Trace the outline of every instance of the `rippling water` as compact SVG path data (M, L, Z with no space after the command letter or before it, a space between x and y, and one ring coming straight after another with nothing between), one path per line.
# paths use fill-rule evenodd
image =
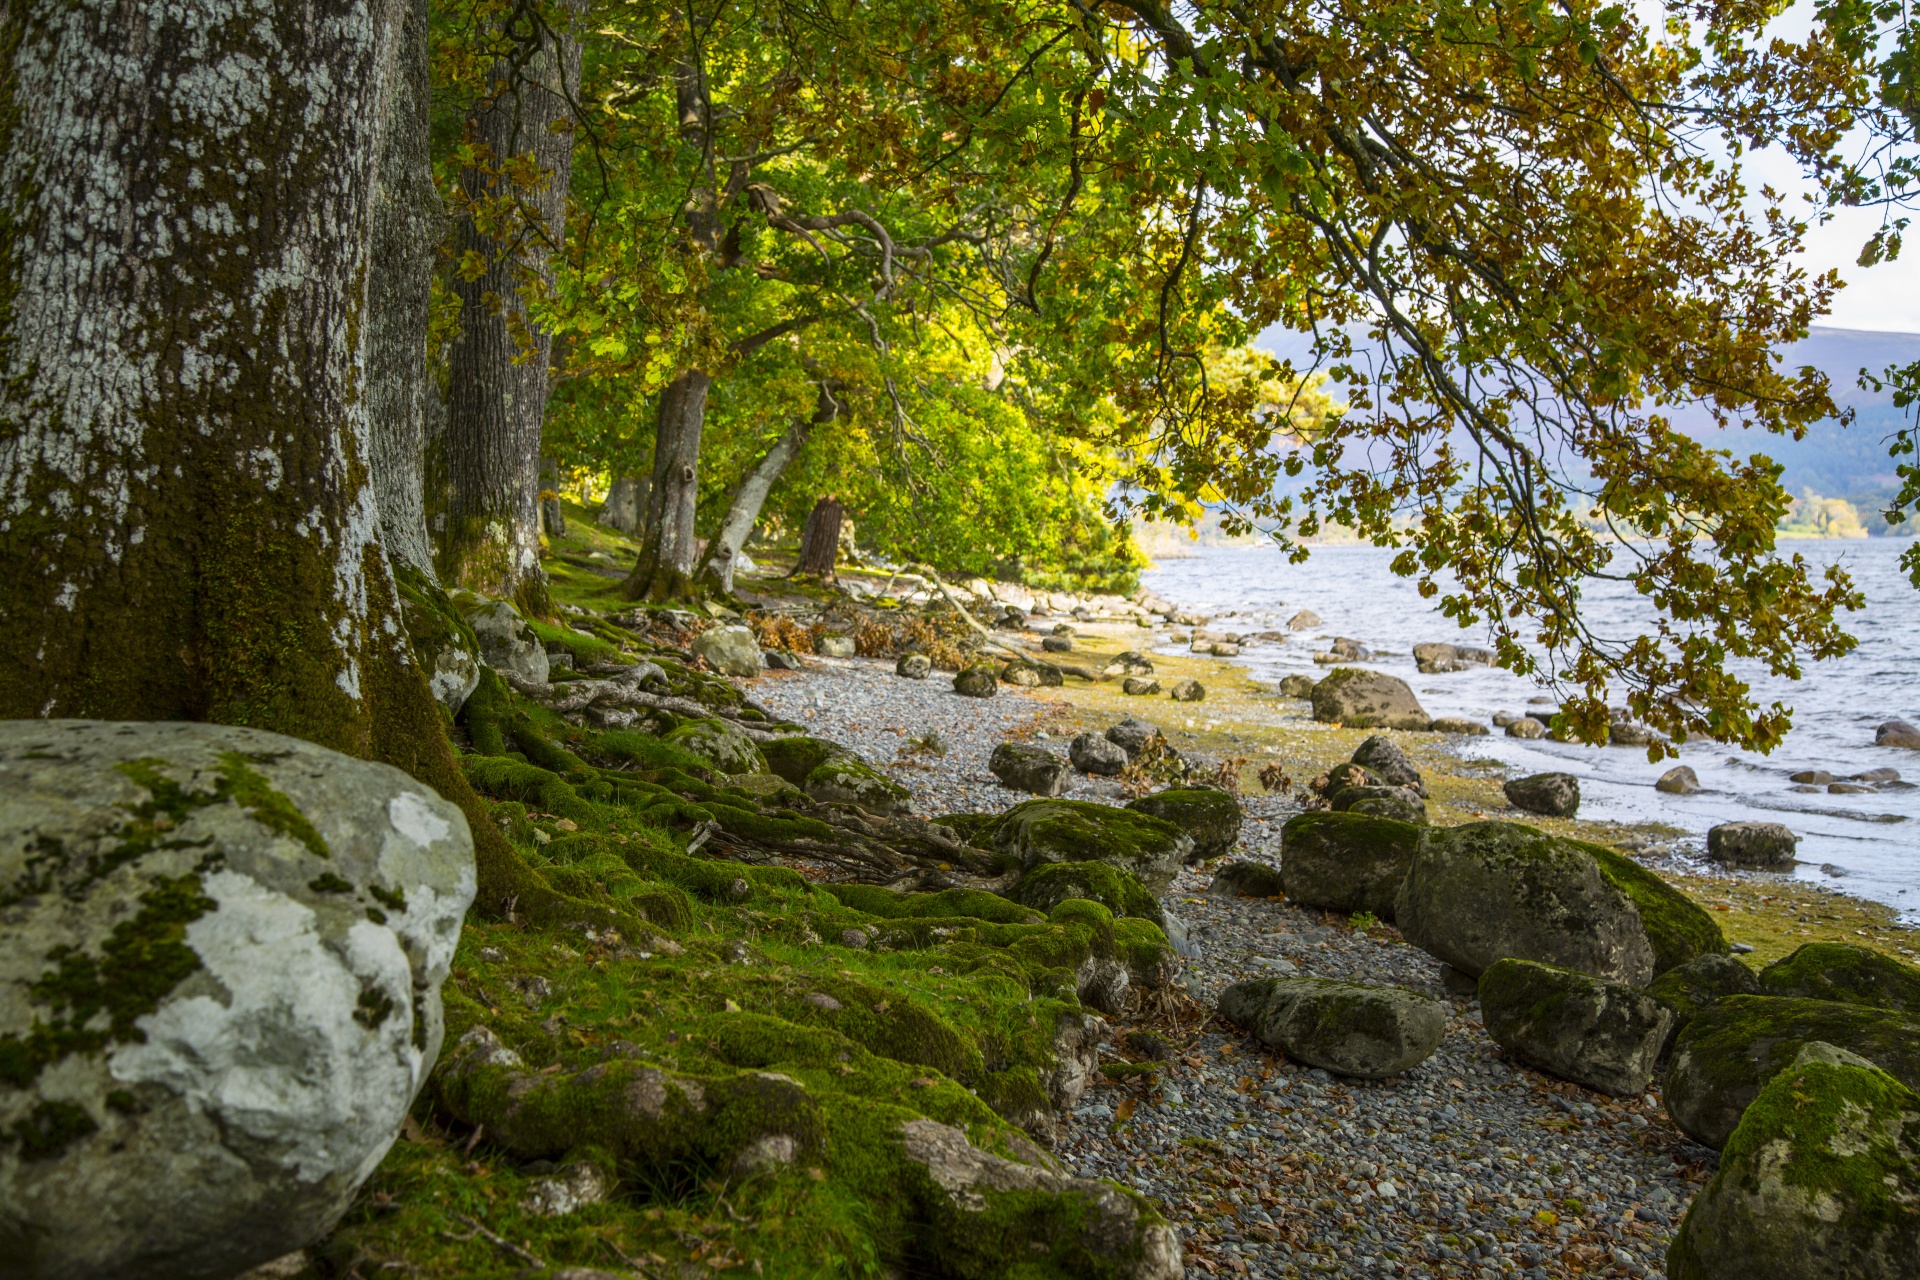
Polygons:
M1920 723L1920 667L1913 650L1920 633L1920 595L1906 581L1897 563L1904 539L1788 543L1819 570L1836 561L1844 563L1868 603L1845 622L1860 646L1842 659L1809 665L1797 682L1741 668L1763 706L1777 700L1794 710L1794 728L1771 757L1702 741L1683 745L1678 762L1693 767L1706 791L1687 797L1654 792L1653 781L1675 762L1649 763L1640 747L1598 748L1495 736L1463 740L1462 755L1502 760L1518 772L1565 770L1581 779L1583 817L1631 822L1661 821L1700 837L1716 823L1737 820L1780 821L1802 836L1795 875L1893 905L1908 919L1920 919L1920 785L1920 751L1874 746L1874 726L1893 717ZM1215 617L1214 628L1236 632L1278 629L1299 609L1310 609L1325 621L1322 629L1247 650L1237 661L1259 679L1276 681L1290 672L1323 673L1311 658L1335 635L1352 637L1383 655L1369 666L1407 679L1430 713L1487 719L1497 710L1520 712L1545 691L1499 668L1441 675L1418 674L1411 645L1428 640L1484 645L1482 632L1459 629L1388 567L1392 553L1373 547L1318 547L1305 565L1291 565L1272 547L1197 547L1192 558L1165 561L1145 581L1167 599ZM1588 617L1604 635L1633 634L1648 606L1623 584L1593 583L1587 593ZM1887 766L1911 777L1870 794L1795 793L1787 775L1803 769L1825 769L1837 778Z

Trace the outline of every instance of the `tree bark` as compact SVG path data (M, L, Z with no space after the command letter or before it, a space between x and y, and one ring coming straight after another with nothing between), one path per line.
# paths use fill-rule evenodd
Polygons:
M617 921L614 913L560 898L511 850L455 765L436 703L409 649L371 484L366 362L373 207L405 6L395 0L327 0L247 9L195 0L155 8L29 1L10 8L0 58L0 578L0 717L191 720L255 726L397 765L466 809L475 840L482 903L541 917Z
M398 65L380 158L373 216L372 264L369 277L367 394L371 441L370 469L380 516L382 540L389 556L434 578L435 572L427 528L424 487L428 399L438 394L429 384L426 360L434 250L444 230L445 214L431 171L428 7L424 0L400 0L404 13L399 36Z
M827 495L819 500L809 515L803 531L799 558L793 573L819 576L823 581L831 581L834 576L845 509L835 495Z
M641 529L650 488L650 477L624 474L616 477L612 483L598 519L600 523L631 537Z
M838 388L828 380L819 384L817 407L810 418L796 419L747 474L735 495L721 526L712 539L697 582L727 595L733 592L733 578L740 551L757 522L769 492L780 476L804 446L815 429L834 421L843 406L834 393Z
M622 589L627 599L668 600L689 595L696 553L695 528L699 450L710 377L694 369L682 374L661 391L654 464L649 490L641 552Z
M543 455L540 462L539 494L541 528L549 538L563 537L566 533L566 524L563 507L559 496L560 472L557 460L552 455Z
M457 257L485 264L475 279L456 271L452 285L461 302L461 331L450 352L452 371L445 452L450 484L448 526L438 557L443 578L452 583L515 601L528 613L546 614L552 609L539 559L538 475L541 431L548 391L551 336L529 321L526 291L551 281L550 255L562 242L572 167L572 132L554 128L569 121L580 78L581 50L577 38L536 34L539 44L511 81L506 63L495 69L493 95L468 121L469 138L484 146L491 163L464 171L461 186L475 207L459 219L454 233ZM529 156L546 177L537 191L517 190L498 170L512 158Z

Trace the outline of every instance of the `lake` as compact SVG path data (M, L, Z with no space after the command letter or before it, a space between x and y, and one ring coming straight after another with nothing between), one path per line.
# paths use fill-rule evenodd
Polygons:
M1559 770L1580 778L1583 817L1624 822L1662 821L1701 839L1714 824L1738 820L1782 821L1803 838L1794 875L1892 905L1908 920L1920 920L1920 785L1920 751L1874 746L1874 727L1893 717L1920 723L1920 666L1910 649L1920 632L1920 598L1897 564L1907 540L1868 539L1784 543L1786 554L1801 553L1818 571L1837 561L1847 568L1868 603L1845 621L1860 646L1841 659L1809 664L1797 682L1740 667L1762 707L1777 700L1794 710L1794 728L1771 756L1704 741L1683 744L1677 761L1649 764L1643 748L1586 746L1495 736L1458 740L1461 756L1501 760L1517 774ZM1234 660L1263 682L1301 671L1317 678L1327 669L1311 661L1335 635L1351 637L1383 656L1365 666L1405 678L1430 713L1488 720L1498 709L1521 713L1546 690L1497 667L1435 676L1418 674L1410 648L1423 640L1485 645L1480 629L1459 629L1388 567L1393 552L1369 546L1316 547L1308 563L1293 566L1272 546L1195 547L1190 558L1167 560L1143 576L1148 586L1186 609L1215 617L1214 628L1237 632L1277 630L1300 608L1319 614L1325 625L1280 644L1261 644ZM1624 583L1594 582L1586 590L1588 617L1605 635L1633 634L1646 614L1647 603ZM1870 794L1795 793L1789 773L1822 768L1838 778L1888 766L1913 779L1884 785ZM1658 793L1652 783L1676 762L1692 766L1706 790L1687 797Z

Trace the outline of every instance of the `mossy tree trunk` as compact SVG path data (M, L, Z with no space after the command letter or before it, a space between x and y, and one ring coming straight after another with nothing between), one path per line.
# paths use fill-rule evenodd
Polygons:
M474 832L483 904L539 916L612 920L612 914L559 898L513 853L456 766L439 710L409 649L372 484L367 370L374 211L386 124L400 86L407 0L244 7L187 0L162 9L27 2L13 6L0 36L0 538L0 716L199 721L255 726L397 765L466 809Z
M502 59L485 99L467 122L469 139L480 146L485 162L463 171L461 185L467 204L456 224L454 290L461 301L461 330L450 351L451 381L444 451L450 484L447 525L437 557L445 581L511 600L533 614L552 610L539 558L539 465L542 423L548 394L551 336L530 320L526 294L551 280L550 258L562 243L572 167L572 101L578 93L582 52L578 40L543 25L529 38L537 42L524 59ZM516 185L508 174L520 159L530 159L544 177L532 190Z
M727 513L707 550L698 579L702 585L729 595L733 589L733 578L740 551L758 520L773 485L819 427L835 421L844 406L836 394L838 386L827 379L819 384L816 409L810 417L796 419L750 470L733 497Z
M710 377L697 370L688 370L669 383L660 395L654 466L649 486L641 552L622 589L628 599L669 600L690 595L696 550L695 520L698 482L698 457Z

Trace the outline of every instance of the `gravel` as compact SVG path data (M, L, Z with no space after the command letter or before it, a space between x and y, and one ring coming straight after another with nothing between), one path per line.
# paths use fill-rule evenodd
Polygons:
M1349 1081L1291 1063L1216 1018L1198 1025L1153 1085L1101 1083L1064 1122L1056 1154L1076 1171L1133 1186L1157 1202L1185 1239L1190 1274L1456 1277L1663 1276L1668 1238L1713 1157L1674 1130L1653 1094L1615 1101L1505 1061L1481 1025L1476 1003L1448 995L1437 962L1381 925L1358 930L1347 921L1280 902L1209 896L1210 872L1189 867L1163 899L1199 948L1183 976L1189 996L1210 1010L1223 986L1245 978L1290 973L1399 985L1450 1001L1448 1034L1433 1058L1390 1081ZM1065 755L1060 709L1004 689L994 700L960 698L940 672L926 682L900 679L881 661L810 659L806 670L757 679L750 692L765 707L846 745L914 792L917 813L999 812L1030 797L999 786L985 765L993 746L1011 736L1031 737ZM1246 796L1247 821L1232 857L1277 863L1280 827L1295 808L1279 796ZM1066 796L1119 803L1118 785L1075 773ZM937 733L945 754L913 750L913 738ZM1122 1059L1118 1035L1106 1053Z

